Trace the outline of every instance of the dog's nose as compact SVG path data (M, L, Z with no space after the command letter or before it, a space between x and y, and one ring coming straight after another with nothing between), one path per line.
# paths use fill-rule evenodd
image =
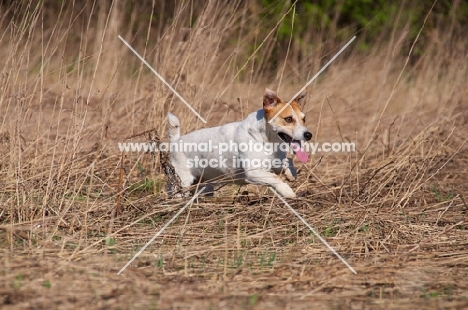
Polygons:
M307 131L307 132L304 133L304 139L307 141L311 140L312 136L312 133Z

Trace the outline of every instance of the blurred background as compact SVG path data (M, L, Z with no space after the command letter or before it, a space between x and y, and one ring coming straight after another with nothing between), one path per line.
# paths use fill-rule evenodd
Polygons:
M175 302L208 308L227 295L225 309L244 308L256 303L277 301L280 309L300 305L309 310L312 302L324 301L345 309L367 307L369 300L426 306L426 298L441 296L447 306L466 297L466 222L465 185L468 151L465 145L468 116L468 1L445 1L322 0L312 1L237 0L229 1L166 0L142 1L25 1L0 1L0 206L0 253L6 286L0 288L0 303L16 305L29 298L35 308L51 308L50 299L66 305L89 307L99 300L105 309L115 301L153 307L138 295L155 290L161 308ZM169 111L180 117L182 133L239 120L262 107L264 87L272 88L286 102L336 54L355 35L356 39L308 88L304 109L314 142L356 142L356 153L315 154L306 165L298 164L299 179L291 185L302 197L290 203L360 271L352 279L295 218L267 197L269 192L263 187L249 187L246 199L238 201L238 187L223 187L212 200L201 200L186 218L175 221L159 244L150 247L137 263L144 267L125 270L132 282L114 277L116 272L181 205L164 194L164 178L158 156L118 150L118 142L146 142L156 135L166 140L166 116ZM204 124L118 39L119 34L209 122ZM61 295L52 290L60 280L71 285L60 285ZM72 265L83 272L67 276ZM355 293L354 304L344 301ZM190 290L181 290L182 281Z
M378 114L388 91L397 88L390 106L398 108L411 106L419 100L416 96L410 103L406 94L399 98L399 91L410 84L414 90L418 86L431 84L426 91L435 91L441 78L449 84L451 79L464 68L467 41L465 35L468 13L468 4L463 1L361 1L357 0L325 1L96 1L5 1L1 4L3 36L2 68L9 78L3 78L5 96L20 97L29 93L39 98L29 99L30 104L45 106L59 97L64 99L63 104L74 101L73 111L82 112L91 106L102 113L102 126L118 131L110 124L113 117L131 117L131 131L142 129L142 122L153 125L161 121L167 111L186 111L179 100L116 38L119 34L129 43L199 111L205 110L204 117L217 122L224 120L227 110L237 119L252 111L249 102L255 100L257 108L264 87L269 86L287 100L301 87L355 34L358 38L308 90L315 100L334 95L354 106L371 105ZM187 115L187 131L195 127L193 115ZM319 84L331 81L334 85L333 90L327 89L329 84ZM5 107L12 108L3 100L2 107L6 116ZM340 101L339 106L347 104Z

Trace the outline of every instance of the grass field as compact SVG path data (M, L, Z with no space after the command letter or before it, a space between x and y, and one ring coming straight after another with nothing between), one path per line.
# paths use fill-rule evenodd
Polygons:
M297 181L290 183L300 198L287 200L357 272L356 276L265 187L222 187L214 197L200 197L119 276L118 272L189 199L170 198L164 193L165 182L158 156L142 153L121 153L118 142L147 142L149 130L166 139L166 114L170 111L182 120L182 133L239 120L261 107L264 87L273 88L286 102L347 42L311 33L307 43L292 36L286 53L274 66L268 61L278 56L276 26L268 28L258 12L269 12L248 2L210 2L202 7L191 1L176 3L173 8L159 8L161 12L174 11L169 18L129 9L127 2L51 2L47 4L24 1L2 4L0 46L0 308L5 309L455 309L468 309L468 146L466 142L468 126L468 49L465 33L415 20L419 32L415 35L396 11L393 31L380 40L366 46L358 31L356 41L309 87L304 109L314 142L355 142L355 153L315 153L306 164L295 162L299 172ZM205 126L118 38L120 34L209 122ZM283 17L294 12L290 4L283 7ZM153 9L167 1L146 4Z

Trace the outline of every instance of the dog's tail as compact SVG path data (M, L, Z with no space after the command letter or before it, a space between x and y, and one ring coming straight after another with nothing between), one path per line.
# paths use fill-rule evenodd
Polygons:
M180 124L179 120L174 114L170 113L168 113L168 133L170 141L177 140L180 138Z

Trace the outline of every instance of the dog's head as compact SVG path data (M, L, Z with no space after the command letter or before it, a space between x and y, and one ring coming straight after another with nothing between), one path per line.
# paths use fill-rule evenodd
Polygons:
M301 141L308 141L312 139L312 134L305 126L305 115L301 110L299 103L305 98L305 92L302 93L296 98L275 118L275 116L286 104L279 99L273 90L266 88L263 99L263 104L264 114L268 125L278 136L281 140L289 144L290 144L299 160L306 162L308 158L307 154L301 147Z

